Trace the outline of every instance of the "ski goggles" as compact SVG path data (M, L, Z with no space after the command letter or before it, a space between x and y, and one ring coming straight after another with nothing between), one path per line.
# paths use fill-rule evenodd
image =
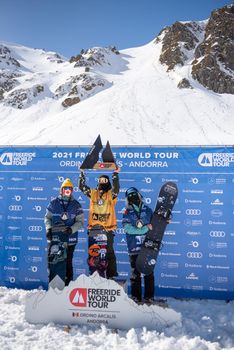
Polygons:
M104 177L100 177L99 179L98 177L98 183L101 184L106 184L110 181L108 179Z
M136 194L138 195L139 192L138 191L135 187L133 187L129 188L125 193L125 196L129 198L137 195Z

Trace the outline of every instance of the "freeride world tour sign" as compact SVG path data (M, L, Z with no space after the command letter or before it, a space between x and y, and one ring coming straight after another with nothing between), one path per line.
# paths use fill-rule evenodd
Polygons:
M50 287L47 292L41 290L34 293L26 299L26 308L25 312L26 320L31 323L46 323L53 322L61 324L96 325L104 324L108 328L127 329L145 327L151 330L161 330L170 325L181 321L181 314L177 312L169 307L138 305L128 297L123 288L117 282L100 277L96 271L92 276L80 275L76 281L72 281L68 286L61 290Z

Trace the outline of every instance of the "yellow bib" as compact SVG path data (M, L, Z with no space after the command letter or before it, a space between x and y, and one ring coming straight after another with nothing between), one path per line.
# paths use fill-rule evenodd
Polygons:
M91 191L90 206L88 223L88 227L89 229L93 227L95 225L102 225L105 229L110 230L115 230L116 228L116 220L115 207L117 200L117 198L113 199L112 196L112 191L110 190L102 195L102 197L100 196L100 192L96 189L92 189Z

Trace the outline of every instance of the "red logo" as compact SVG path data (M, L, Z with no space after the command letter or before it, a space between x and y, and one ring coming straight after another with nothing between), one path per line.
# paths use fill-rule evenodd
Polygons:
M86 307L87 305L87 289L85 288L74 288L70 293L69 297L71 304L77 307Z

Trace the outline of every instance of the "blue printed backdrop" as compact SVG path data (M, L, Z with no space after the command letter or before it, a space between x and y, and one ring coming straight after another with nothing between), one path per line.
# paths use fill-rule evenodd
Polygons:
M160 186L166 181L176 181L179 191L179 196L173 212L173 218L171 224L167 226L155 273L156 293L163 296L234 299L234 190L234 147L113 147L116 159L121 168L120 177L121 190L116 208L117 212L118 227L115 240L115 249L117 257L119 274L128 280L130 271L125 236L121 223L125 202L124 193L128 187L135 186L141 191L147 204L153 208ZM46 207L51 199L58 195L62 181L68 176L75 184L74 195L80 202L85 212L86 225L89 204L87 198L78 190L77 183L79 173L78 169L88 151L88 147L1 147L0 153L0 285L28 289L41 287L47 288L47 269L46 254L47 246L43 219ZM74 268L75 276L88 272L86 264L87 254L87 238L86 231L84 228L79 234L79 239L74 258ZM86 171L89 186L96 186L100 171Z

